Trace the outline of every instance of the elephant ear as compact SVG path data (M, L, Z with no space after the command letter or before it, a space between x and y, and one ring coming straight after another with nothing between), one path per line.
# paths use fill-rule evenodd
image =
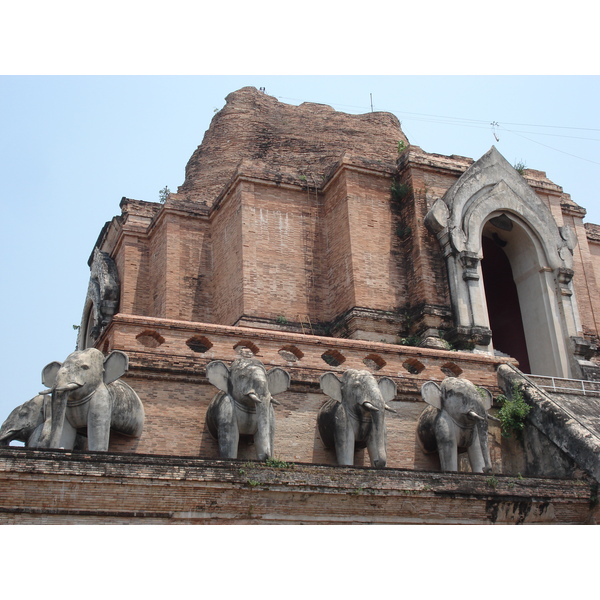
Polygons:
M424 401L432 406L441 410L442 408L442 394L441 389L436 383L432 381L428 381L422 385L421 390L421 395Z
M106 385L119 379L128 369L129 363L128 355L123 352L116 350L110 353L104 360L104 367L103 380Z
M62 363L54 361L44 367L42 371L42 381L43 385L50 389L54 387L58 371L61 367Z
M378 383L384 402L392 401L395 397L397 392L397 387L395 382L391 379L387 377L383 377L379 379Z
M322 391L333 399L339 402L342 402L341 381L334 372L329 372L322 375L320 379L320 386Z
M478 386L478 390L480 394L482 401L483 406L486 412L492 407L493 401L493 396L491 392L485 388L480 387Z
M268 387L271 395L275 395L286 391L290 385L291 378L287 371L276 366L267 372Z
M228 392L229 369L225 363L217 360L218 361L212 361L206 365L206 374L209 382L223 392Z

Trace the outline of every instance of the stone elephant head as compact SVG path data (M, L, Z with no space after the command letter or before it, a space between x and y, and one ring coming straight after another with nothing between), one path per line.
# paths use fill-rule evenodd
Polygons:
M290 376L285 370L277 367L267 371L262 362L253 358L240 357L234 360L229 368L223 361L211 361L206 368L208 381L221 391L210 402L206 415L206 421L210 434L218 441L220 458L237 458L240 435L252 436L256 450L258 460L265 460L273 456L275 428L275 415L273 405L279 403L272 397L287 390L290 384Z
M493 399L489 391L476 386L467 379L448 377L440 385L432 381L425 382L421 389L421 395L424 401L430 405L422 412L417 424L417 438L421 447L425 453L438 452L442 471L458 471L458 453L467 451L472 471L476 473L488 472L492 471L488 442L488 418L487 411L491 408Z
M50 396L40 394L13 409L0 428L0 446L10 445L14 441L23 442L27 448L35 448L39 447L39 442L48 406L51 401ZM75 441L74 449L85 449L86 445L86 437L77 434Z
M0 445L9 445L13 441L23 442L28 447L37 447L42 428L44 421L44 403L50 400L43 395L36 395L36 396L12 410L9 415L0 428Z
M86 433L88 438L88 450L107 451L111 429L123 434L135 437L141 436L144 420L143 405L134 390L118 379L128 369L128 356L122 352L114 351L105 358L100 350L92 348L71 353L63 363L52 362L42 370L42 383L50 389L40 393L51 394L51 401L47 406L44 423L39 442L39 447L73 449L78 431Z
M319 412L317 419L320 435L326 448L335 448L338 465L353 465L355 447L367 447L372 467L383 468L387 465L385 411L396 412L385 403L394 399L397 390L395 382L386 376L377 380L369 371L349 369L344 372L341 379L333 372L325 373L320 380L320 388L332 399L325 402Z

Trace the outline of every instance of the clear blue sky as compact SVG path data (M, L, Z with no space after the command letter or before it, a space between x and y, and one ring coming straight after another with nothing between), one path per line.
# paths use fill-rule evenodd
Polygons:
M267 93L286 103L319 102L353 114L373 109L395 113L410 141L429 152L462 155L477 159L494 144L511 164L521 160L529 167L542 170L588 211L588 221L600 223L598 188L600 177L600 116L600 77L318 76L79 77L29 76L0 77L0 117L3 131L0 141L1 198L3 211L0 240L2 293L0 303L5 350L1 368L5 385L0 400L0 420L13 408L41 390L40 371L49 361L62 360L74 349L76 334L72 325L79 325L89 277L87 261L103 224L118 213L121 196L157 202L160 189L167 185L174 192L183 182L185 165L228 93L247 85L266 88Z

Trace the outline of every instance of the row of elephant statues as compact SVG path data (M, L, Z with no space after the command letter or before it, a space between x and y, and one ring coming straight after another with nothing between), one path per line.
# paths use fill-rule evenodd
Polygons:
M47 389L12 411L0 429L0 446L15 440L24 442L27 447L76 449L84 447L86 436L88 451L108 451L111 430L133 437L141 436L145 417L143 404L134 390L119 379L128 369L128 356L115 350L106 357L98 349L90 348L70 354L63 363L53 362L42 369L42 381ZM240 437L252 436L259 461L273 457L275 429L275 397L289 389L291 378L286 370L276 367L269 370L256 358L238 357L229 366L221 360L211 361L206 368L207 380L219 390L209 404L206 414L206 424L211 435L217 440L220 458L236 459ZM386 467L386 411L396 412L386 404L395 399L397 390L395 382L387 377L376 377L367 370L348 369L340 376L330 371L320 377L320 388L328 397L318 412L317 421L319 433L325 447L335 449L338 465L353 465L356 447L366 447L373 468ZM424 453L438 452L442 471L458 471L458 453L467 451L472 472L491 472L491 464L488 443L488 412L493 402L491 393L466 379L449 377L439 384L430 380L422 385L421 396L428 405L417 422L417 438Z

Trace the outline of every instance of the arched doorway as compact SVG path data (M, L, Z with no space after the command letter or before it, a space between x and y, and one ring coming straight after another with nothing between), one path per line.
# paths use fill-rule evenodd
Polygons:
M531 372L527 347L517 289L513 276L512 269L508 258L502 249L506 242L501 239L496 232L491 232L491 238L489 230L482 237L482 246L483 258L481 264L489 320L492 333L492 342L495 350L517 359L521 370L526 373Z
M564 361L562 342L564 335L552 272L546 265L544 252L540 240L516 215L504 213L492 215L484 226L482 236L482 250L483 258L481 264L486 306L492 335L492 347L517 359L523 372L559 376L564 372L560 363Z
M523 370L536 374L570 378L580 370L572 348L573 340L582 336L573 285L573 255L576 239L568 225L559 225L546 204L493 146L484 156L470 166L442 197L435 201L426 215L425 224L438 239L447 267L449 288L455 326L448 334L450 338L463 345L471 344L475 352L492 352L494 347L519 359ZM483 244L488 245L488 257L499 248L504 252L495 256L499 263L494 267L482 266ZM500 299L497 305L487 303L487 297ZM498 281L504 275L506 282Z

